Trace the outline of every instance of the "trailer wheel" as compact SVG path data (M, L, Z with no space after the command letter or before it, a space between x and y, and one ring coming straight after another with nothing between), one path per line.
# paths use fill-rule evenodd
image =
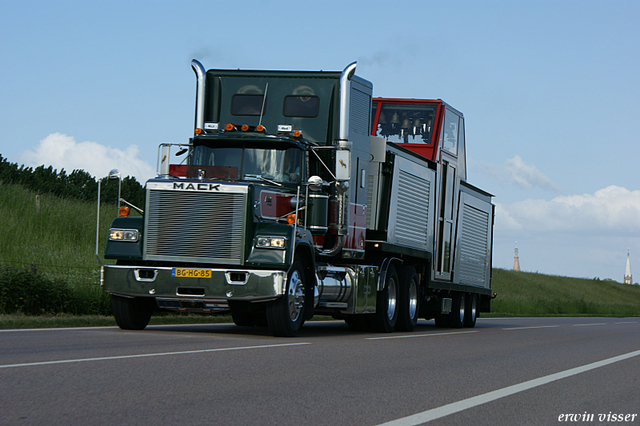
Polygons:
M408 266L400 268L399 279L399 289L398 318L395 327L396 331L413 331L417 323L419 315L419 279L414 267Z
M455 328L459 328L463 327L465 318L465 297L464 293L459 292L454 295L452 306L452 310L449 315L449 326Z
M121 329L130 330L142 330L147 326L154 308L153 299L143 298L127 298L111 295L112 311L117 324Z
M391 332L394 330L398 316L397 304L398 300L399 280L394 266L389 264L386 276L384 289L378 292L377 295L375 321L375 330L379 332Z
M287 276L287 284L285 294L277 299L268 303L266 309L267 322L269 329L274 336L283 337L291 337L295 336L302 325L304 321L305 290L303 266L301 262L297 259L290 269Z
M477 317L477 297L475 294L471 294L466 297L466 303L464 325L466 327L472 328L475 326Z

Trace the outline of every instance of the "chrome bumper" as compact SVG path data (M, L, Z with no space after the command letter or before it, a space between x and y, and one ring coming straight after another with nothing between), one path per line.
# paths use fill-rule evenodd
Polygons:
M200 309L226 310L228 301L247 301L254 302L272 300L284 294L286 271L278 270L214 269L196 268L201 271L210 271L210 277L174 277L175 268L167 267L155 267L103 265L101 275L101 284L106 292L125 297L155 297L160 307L174 309L182 305Z

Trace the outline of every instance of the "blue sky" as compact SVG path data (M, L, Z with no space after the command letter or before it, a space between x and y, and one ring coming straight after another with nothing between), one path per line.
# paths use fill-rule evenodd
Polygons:
M0 22L0 154L10 161L33 166L44 164L69 171L79 168L101 177L114 167L142 182L154 174L157 148L160 142L186 142L193 129L195 80L189 61L196 57L208 68L339 70L358 60L357 74L373 82L375 96L423 98L441 98L465 114L469 182L495 195L496 217L493 265L511 269L517 239L522 270L561 275L623 279L627 251L630 247L632 272L640 263L640 146L637 142L640 131L640 1L414 1L392 2L370 1L134 1L3 1Z

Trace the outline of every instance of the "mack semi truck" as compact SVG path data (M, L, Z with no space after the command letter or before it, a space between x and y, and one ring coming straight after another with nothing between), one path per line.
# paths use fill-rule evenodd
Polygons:
M144 207L136 217L124 210L112 221L104 257L116 261L102 266L101 283L111 297L113 313L120 329L145 329L155 309L210 314L228 312L237 326L266 326L274 336L296 336L304 322L320 314L345 321L351 330L384 332L413 331L419 318L432 319L441 327L474 327L480 312L489 312L492 298L491 270L494 211L492 195L467 183L464 115L441 100L373 98L373 84L355 74L356 62L339 71L274 71L206 69L195 59L191 64L196 76L195 126L188 143L162 144L158 148L157 177L146 182Z

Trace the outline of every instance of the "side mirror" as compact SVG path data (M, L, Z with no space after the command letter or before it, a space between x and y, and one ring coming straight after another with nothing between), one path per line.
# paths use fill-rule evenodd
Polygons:
M310 190L313 191L320 191L322 190L323 182L322 178L316 175L310 177L307 183Z

